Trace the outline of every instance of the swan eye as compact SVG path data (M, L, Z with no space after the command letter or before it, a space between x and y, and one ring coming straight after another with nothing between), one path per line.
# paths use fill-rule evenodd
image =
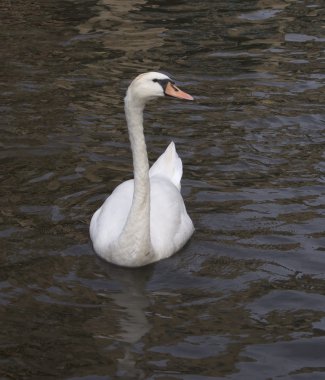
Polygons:
M158 82L158 78L157 80L156 78L152 80L153 82L157 83Z

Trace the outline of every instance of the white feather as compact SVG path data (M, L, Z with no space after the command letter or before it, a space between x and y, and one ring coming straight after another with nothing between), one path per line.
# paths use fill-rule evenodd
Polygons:
M133 155L135 179L127 181L118 186L93 216L90 225L90 234L96 253L106 260L115 264L132 267L144 265L170 256L183 247L194 231L193 224L187 213L180 191L180 182L182 175L182 163L176 151L175 144L172 142L152 166L149 172L147 153L143 135L142 118L144 103L153 97L162 96L163 92L160 85L152 79L164 79L169 78L159 73L146 73L136 78L129 87L125 101L125 107Z

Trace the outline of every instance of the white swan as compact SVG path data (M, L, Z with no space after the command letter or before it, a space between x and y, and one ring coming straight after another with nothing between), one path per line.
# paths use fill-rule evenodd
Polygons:
M187 213L180 191L180 182L182 175L182 163L172 142L149 170L149 165L143 129L143 111L146 103L150 100L157 97L170 96L183 99L194 100L191 96L177 88L169 77L163 74L155 72L150 72L137 76L128 88L125 99L125 112L133 157L134 173L134 180L128 180L119 185L92 217L90 225L90 234L95 252L104 259L115 264L128 267L136 267L148 264L170 256L183 247L194 231L193 223Z

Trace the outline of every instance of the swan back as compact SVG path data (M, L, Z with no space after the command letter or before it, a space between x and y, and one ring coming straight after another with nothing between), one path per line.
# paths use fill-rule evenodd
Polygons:
M183 171L182 166L182 162L179 156L178 156L174 142L171 142L165 151L156 161L152 166L149 172L150 177L155 177L153 176L168 178L180 191L181 185L181 180Z

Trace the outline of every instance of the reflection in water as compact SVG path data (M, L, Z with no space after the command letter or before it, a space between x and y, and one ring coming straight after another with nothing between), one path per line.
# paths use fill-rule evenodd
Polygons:
M101 41L104 47L111 51L115 51L118 55L122 52L126 53L125 59L131 54L147 51L151 48L160 47L163 43L162 36L166 29L161 27L150 27L144 25L143 18L138 16L137 11L141 12L141 6L147 3L147 1L141 0L102 0L96 7L96 11L97 15L91 18L84 23L78 26L80 35L88 35L88 38L94 38Z
M6 379L112 379L116 378L173 379L245 379L249 378L320 379L324 378L324 324L325 316L324 149L325 135L322 15L322 5L319 1L293 2L263 0L250 2L226 1L78 1L4 2L1 6L2 47L1 110L1 221L0 316L1 320L0 377ZM197 232L182 252L153 266L134 271L108 266L95 256L89 244L88 226L91 215L118 183L132 176L131 157L123 110L123 95L130 79L141 71L164 70L185 82L197 99L191 105L167 100L146 110L146 134L150 160L155 160L171 139L175 141L184 164L183 193Z
M112 292L106 296L113 301L114 307L119 313L118 327L117 331L114 335L105 333L107 322L111 320L111 307L103 309L101 314L91 325L91 329L95 329L95 336L97 340L121 342L121 355L117 360L118 364L116 376L123 378L142 378L142 371L136 368L136 358L132 350L136 350L137 354L142 352L140 341L150 330L151 326L146 316L149 305L148 295L146 293L146 286L153 269L149 267L137 270L127 270L106 264L102 262L103 266L108 268L107 274L117 285L120 290Z
M110 296L126 315L126 318L120 320L121 333L117 336L120 340L130 344L134 344L140 340L150 329L150 325L146 317L145 312L149 305L149 302L145 292L145 288L147 280L147 276L143 277L144 273L135 271L130 273L122 273L122 277L118 280L122 287L121 292L111 294Z
M124 357L118 360L119 364L118 368L117 375L123 378L131 377L141 379L143 374L142 372L136 368L136 358L132 353L132 347L142 339L150 330L150 324L147 319L146 315L146 311L149 305L149 301L145 291L147 279L146 269L137 271L122 272L122 277L119 276L122 287L121 292L109 295L122 310L122 318L119 320L121 332L116 338L126 343L125 353Z

